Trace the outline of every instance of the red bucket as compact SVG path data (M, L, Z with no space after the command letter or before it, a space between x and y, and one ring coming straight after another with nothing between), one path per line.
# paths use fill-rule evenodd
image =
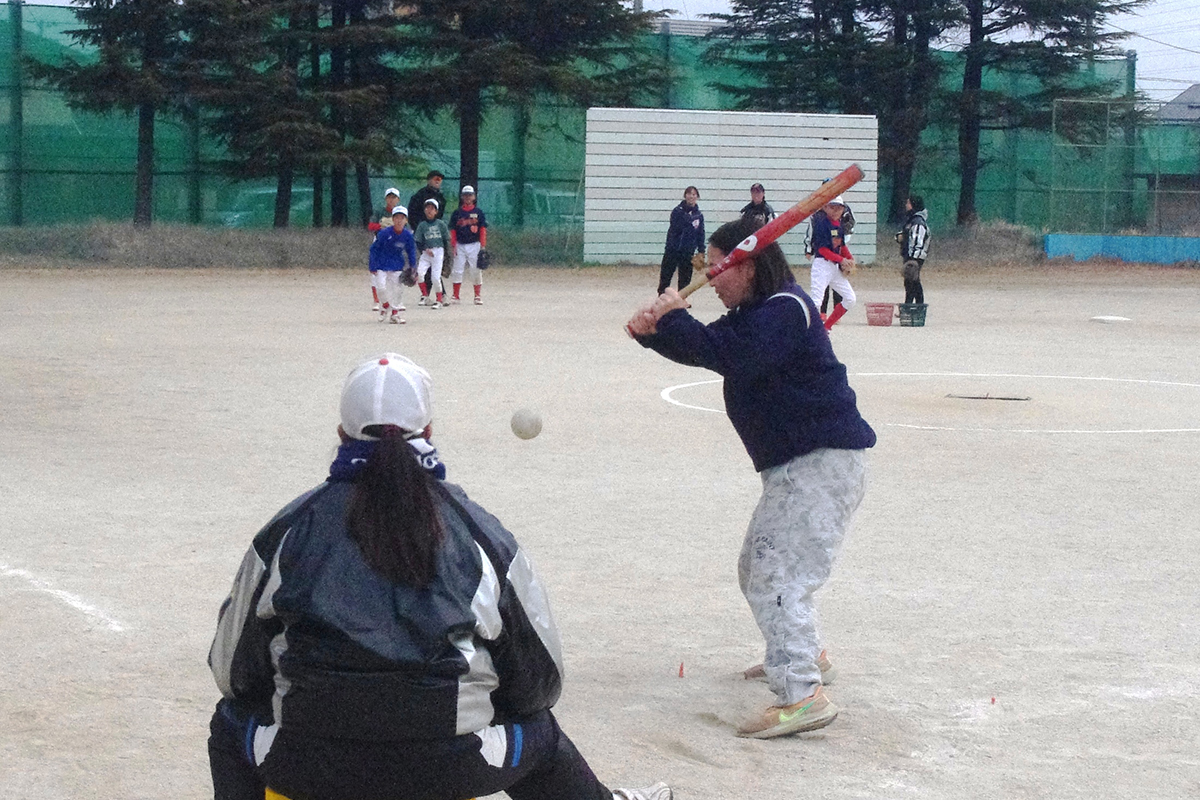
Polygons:
M891 326L892 324L895 309L894 304L888 303L866 303L866 309L868 325L875 326Z

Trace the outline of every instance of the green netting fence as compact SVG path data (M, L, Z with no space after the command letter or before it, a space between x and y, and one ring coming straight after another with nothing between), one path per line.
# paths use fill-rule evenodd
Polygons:
M1135 112L1115 99L1099 125L1096 109L1059 105L1052 131L996 130L984 131L976 203L980 218L1061 231L1184 230L1200 224L1195 198L1200 172L1200 138L1195 120L1165 121L1142 105ZM65 32L79 26L72 8L9 3L0 5L0 224L45 225L96 218L125 222L133 217L136 120L119 114L95 115L71 109L60 94L22 79L17 66L24 56L56 61L66 54L85 57ZM496 106L486 114L480 136L479 200L495 224L550 232L570 252L582 246L585 109L543 100L524 109ZM274 181L234 181L219 172L220 147L201 133L195 122L160 114L156 126L154 217L157 221L264 228L273 222ZM671 70L672 79L656 89L660 108L731 109L733 100L708 85L716 79L733 84L737 76L702 63L705 39L671 31L669 23L650 40ZM912 190L925 196L933 225L943 230L953 225L958 193L957 132L935 126L924 133ZM458 188L458 127L448 113L423 127L428 144L405 169L370 175L372 195L378 202L387 186L399 186L404 199L423 184L425 171L435 167L446 174L447 195ZM297 178L293 190L292 225L312 225L312 184ZM1089 65L1101 77L1123 87L1129 83L1132 59ZM988 76L993 86L1004 80L1010 90L1027 90L1033 78ZM350 192L350 219L359 218L356 193ZM880 175L881 207L888 197L887 175ZM943 78L948 88L958 79L952 66ZM1087 116L1092 127L1082 136L1078 119Z

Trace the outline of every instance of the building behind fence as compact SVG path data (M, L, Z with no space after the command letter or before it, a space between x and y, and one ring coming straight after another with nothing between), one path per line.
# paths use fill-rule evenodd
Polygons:
M1097 105L1056 103L1053 131L1001 130L984 131L976 205L980 218L1061 231L1103 233L1126 231L1198 234L1200 218L1200 96L1152 108L1123 97ZM65 32L79 25L72 8L11 3L0 5L0 224L47 225L93 217L125 221L133 216L137 121L119 114L95 115L70 109L61 93L25 81L16 67L24 56L55 61L67 53L85 57ZM494 107L486 114L481 136L479 200L497 226L550 229L568 257L581 257L585 184L585 109L543 100L524 108ZM156 132L154 216L158 221L251 227L272 225L274 181L234 181L220 173L221 149L192 122L160 114ZM660 108L729 110L734 101L709 85L710 81L736 82L738 75L701 63L709 24L666 20L650 37L673 75L656 92ZM958 192L957 133L950 128L931 128L924 133L912 189L926 198L932 224L943 230L953 224ZM447 175L448 195L458 188L458 128L448 112L424 127L427 144L404 168L371 175L375 198L389 185L399 185L405 197L422 184L426 170L437 167ZM1093 63L1089 69L1120 87L1132 86L1134 58ZM292 225L311 225L313 190L299 179L293 189ZM879 175L881 204L889 196L887 174ZM799 198L773 196L776 206L785 207ZM355 193L350 192L350 219L358 218ZM1032 78L991 78L1016 84ZM959 78L948 69L947 84Z

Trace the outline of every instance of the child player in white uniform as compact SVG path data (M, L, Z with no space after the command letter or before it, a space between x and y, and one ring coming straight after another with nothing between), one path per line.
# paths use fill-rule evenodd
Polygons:
M458 301L465 268L468 264L471 269L471 276L474 287L474 303L481 306L483 302L481 296L482 272L478 268L478 259L480 251L486 247L487 222L483 211L475 205L475 191L471 185L463 186L460 195L460 207L451 215L450 228L451 243L454 250L454 259L451 270L451 278L453 286L453 303Z
M437 218L439 204L437 200L430 198L425 201L423 211L424 219L417 227L415 235L415 244L420 253L417 271L418 279L422 284L423 296L420 304L426 304L428 297L428 290L425 286L425 276L428 271L432 279L437 281L436 299L431 307L436 308L441 307L444 294L441 281L445 250L450 241L449 229L446 222Z

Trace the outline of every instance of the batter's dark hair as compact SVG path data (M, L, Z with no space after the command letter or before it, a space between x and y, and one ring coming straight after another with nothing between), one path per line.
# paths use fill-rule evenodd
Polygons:
M445 531L434 497L433 478L419 463L417 454L406 439L406 432L395 425L378 425L365 427L363 433L381 438L358 476L347 512L347 523L350 538L357 543L368 565L393 582L417 588L427 587L435 577L438 552L445 537Z
M755 272L750 301L756 302L779 292L787 284L794 281L794 277L780 247L773 242L754 256ZM742 217L719 227L709 238L709 244L727 255L742 241L761 227L763 223L756 217Z
M918 195L910 195L909 200L912 205L913 212L925 210L925 203L922 196Z

